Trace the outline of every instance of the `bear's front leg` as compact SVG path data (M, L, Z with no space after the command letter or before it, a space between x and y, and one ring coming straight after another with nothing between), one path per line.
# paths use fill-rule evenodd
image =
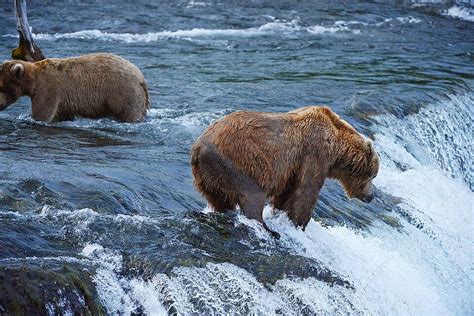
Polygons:
M59 106L59 102L54 98L50 98L42 95L43 96L36 96L32 98L32 116L34 120L50 123L55 121Z
M302 227L304 230L310 219L318 198L319 196L319 192L325 180L325 176L322 168L314 167L318 165L309 159L303 166L298 175L297 180L293 182L293 189L286 191L284 195L275 200L282 204L282 210L286 211L291 221L298 227ZM285 201L280 200L284 197Z
M310 219L318 198L319 196L319 190L312 188L309 186L301 186L294 191L293 195L289 197L289 198L284 205L283 209L287 212L288 216L297 227L302 227L304 230Z

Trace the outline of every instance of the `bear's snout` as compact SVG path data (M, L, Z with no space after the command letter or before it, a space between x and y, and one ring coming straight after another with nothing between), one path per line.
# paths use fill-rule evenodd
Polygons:
M366 203L370 203L374 198L374 194L372 191L372 193L366 196L361 200Z
M361 200L366 203L370 203L374 198L374 187L371 181L366 185L363 195L360 199Z

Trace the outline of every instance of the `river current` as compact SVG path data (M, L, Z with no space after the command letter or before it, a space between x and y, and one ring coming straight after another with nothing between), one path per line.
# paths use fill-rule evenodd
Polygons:
M473 123L474 119L474 7L471 1L377 1L373 2L319 1L239 1L217 2L203 0L157 3L150 1L34 1L28 4L28 14L36 41L47 57L64 57L96 52L113 52L133 62L144 72L148 85L152 104L144 123L126 124L107 119L74 121L49 124L33 121L28 97L0 112L0 315L24 311L28 314L70 315L76 312L113 315L214 314L289 314L472 315L474 308L474 177ZM327 180L306 232L294 228L285 215L265 207L266 223L283 237L274 241L259 224L239 214L213 214L193 185L188 153L193 142L213 120L237 110L284 111L325 103L373 141L382 161L376 184L376 198L370 205L348 199L338 183ZM18 42L12 2L0 1L0 60L6 60Z

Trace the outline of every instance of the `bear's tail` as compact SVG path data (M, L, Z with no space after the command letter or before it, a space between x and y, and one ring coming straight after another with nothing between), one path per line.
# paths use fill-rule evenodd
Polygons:
M191 149L191 165L194 166L198 164L198 158L200 154L201 146L194 144Z
M140 83L140 85L143 89L144 90L146 99L145 100L145 107L148 111L150 104L150 100L148 92L147 85L145 82L141 82L143 83Z

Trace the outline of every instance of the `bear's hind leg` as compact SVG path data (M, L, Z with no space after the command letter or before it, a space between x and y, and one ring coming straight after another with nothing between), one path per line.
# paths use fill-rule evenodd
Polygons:
M207 200L209 204L213 209L216 212L222 212L220 213L230 210L234 210L235 208L236 203L231 202L229 199L225 198L225 196L221 195L221 196L215 193L208 192L203 190L203 194Z
M107 99L105 103L101 107L96 109L94 116L112 116L120 122L135 123L143 121L146 116L147 108L145 104L146 100L140 87L136 87L131 90L129 86L129 89L123 89L120 93L115 94Z
M233 186L233 179L236 175L229 162L219 154L213 145L206 143L194 145L191 152L192 171L194 178L194 185L204 196L215 212L223 212L227 210L234 210L238 200L238 194Z
M262 216L265 199L265 194L255 181L238 170L230 160L220 154L213 144L205 142L201 142L192 147L191 162L196 186L204 195L213 208L217 211L231 209L238 203L244 215L251 219L255 219L260 222L267 231L274 237L278 238L280 236L275 232L271 231L264 222Z

